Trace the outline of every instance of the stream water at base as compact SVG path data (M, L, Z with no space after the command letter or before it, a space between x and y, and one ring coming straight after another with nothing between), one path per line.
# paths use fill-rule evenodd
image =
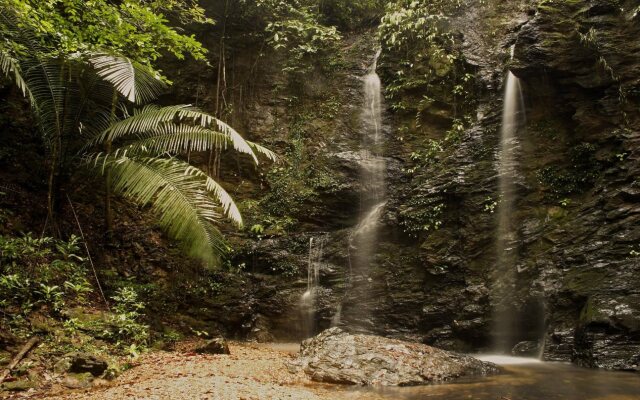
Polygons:
M435 399L440 400L461 400L466 399L477 400L640 400L640 373L611 372L581 368L568 364L539 362L523 363L521 358L519 363L509 363L502 366L506 373L491 377L460 380L454 383L415 387L370 389L360 388L353 388L348 398L363 400L384 400L388 399L409 400Z

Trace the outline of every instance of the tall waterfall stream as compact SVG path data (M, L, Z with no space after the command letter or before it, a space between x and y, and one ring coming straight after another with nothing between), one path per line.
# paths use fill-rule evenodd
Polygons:
M359 222L350 236L348 245L352 256L352 267L351 274L359 278L353 281L368 282L371 271L370 266L377 247L379 224L386 202L386 186L385 182L386 166L385 160L381 155L383 125L382 112L382 94L381 81L376 71L379 57L381 52L379 49L364 79L364 96L361 116L362 120L361 153L361 176L360 211ZM368 311L357 304L359 316L357 325L363 325L369 318ZM365 299L358 298L354 300L357 303ZM368 292L363 291L363 296ZM367 326L359 326L363 329Z
M506 78L498 165L498 196L497 216L496 265L493 272L494 320L493 332L494 338L494 350L509 354L517 337L517 327L514 326L517 322L512 310L513 290L515 285L517 258L517 250L513 244L517 241L513 218L515 209L517 165L516 154L518 147L518 133L525 119L524 101L520 81L513 73L509 71Z

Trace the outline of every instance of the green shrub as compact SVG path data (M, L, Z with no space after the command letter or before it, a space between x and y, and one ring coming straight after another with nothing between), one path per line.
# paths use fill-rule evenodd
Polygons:
M132 355L136 355L139 349L147 345L149 337L149 327L143 323L145 304L139 300L137 292L131 287L120 287L112 298L115 302L113 309L113 315L110 320L111 326L108 331L104 335L115 340L118 345L128 351Z
M581 193L590 188L598 177L603 167L602 163L597 160L595 156L597 150L596 146L590 143L582 143L572 147L569 151L569 159L570 163L568 166L554 165L547 166L539 170L536 174L539 182L547 192L549 196L556 200L562 199L569 195Z
M78 237L73 236L67 241L55 240L47 237L35 238L29 233L20 237L0 236L0 300L0 308L14 313L18 312L26 315L36 307L54 313L60 313L67 304L82 303L85 299L86 294L93 290L86 276L85 259L78 255L80 241Z
M445 204L437 199L429 198L425 198L421 196L415 196L408 202L408 206L400 211L400 224L405 232L414 237L418 237L422 233L427 233L439 229L443 223L443 216L445 208Z
M392 109L399 111L416 111L418 124L422 114L430 108L432 104L439 102L454 104L454 113L460 109L464 115L464 106L469 100L475 80L465 64L454 34L449 29L449 18L460 6L462 2L455 0L396 0L388 3L378 31L383 50L381 62L381 72L385 85L386 97Z

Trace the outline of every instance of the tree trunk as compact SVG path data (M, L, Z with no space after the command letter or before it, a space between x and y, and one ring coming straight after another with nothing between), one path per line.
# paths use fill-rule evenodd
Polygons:
M227 20L228 16L229 0L225 0L225 6L221 37L219 44L219 58L217 75L216 90L214 115L218 118L221 118L222 110L226 104L225 94L226 88L226 62L225 41ZM221 150L211 149L209 154L208 167L208 173L212 176L217 176L219 163L220 154Z

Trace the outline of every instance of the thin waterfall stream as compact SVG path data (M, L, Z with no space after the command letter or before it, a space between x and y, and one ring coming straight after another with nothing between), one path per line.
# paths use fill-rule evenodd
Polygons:
M365 286L370 281L371 263L376 250L378 239L379 222L386 203L386 191L385 180L386 166L385 159L381 156L382 134L382 93L381 80L377 73L378 60L382 50L378 50L364 78L364 95L362 112L361 161L361 175L360 212L359 221L351 236L349 245L353 250L353 272ZM365 297L369 291L358 292L362 298L355 298L360 321L367 321L370 316L368 310L362 305L371 300Z
M349 325L356 328L366 328L370 315L365 305L370 299L366 298L368 291L365 286L370 282L370 265L377 248L379 224L386 204L386 162L382 156L383 134L383 113L381 80L376 71L381 50L378 50L363 79L363 100L361 114L361 121L360 180L360 211L358 221L348 239L349 267L349 275L348 279L350 288L346 296L351 297L351 304L354 308L355 321L350 319ZM339 304L332 319L332 326L337 326L342 323L343 305Z
M300 299L301 325L301 336L305 338L313 336L316 330L316 304L320 282L320 270L324 252L324 247L327 240L326 236L316 237L309 238L309 247L307 267L307 288Z
M518 334L517 320L513 310L513 302L515 286L517 258L516 231L514 224L514 216L516 196L516 182L518 167L516 156L519 145L518 133L525 121L525 108L520 80L510 70L506 76L498 166L498 185L499 195L497 211L497 230L496 251L497 257L496 266L493 272L494 320L494 350L503 353L510 353Z

